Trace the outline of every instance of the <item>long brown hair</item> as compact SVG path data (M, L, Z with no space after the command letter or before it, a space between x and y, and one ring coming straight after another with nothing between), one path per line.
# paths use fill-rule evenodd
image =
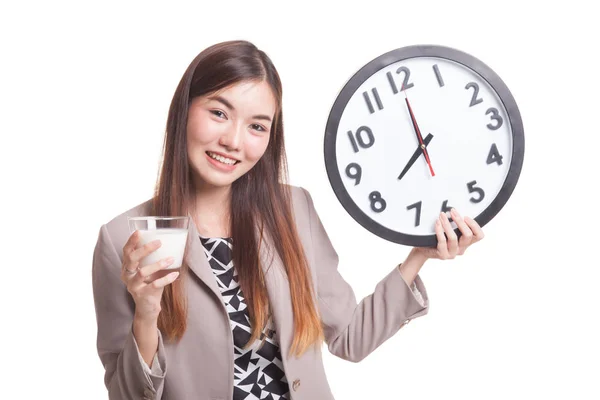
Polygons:
M270 316L267 291L259 258L259 247L263 240L263 231L268 234L284 266L288 277L294 318L294 338L289 352L300 355L312 345L320 345L323 339L323 330L315 303L311 277L305 254L297 232L292 211L290 189L286 183L288 175L284 143L282 113L282 88L279 76L272 62L266 54L247 41L228 41L211 46L198 54L188 67L180 81L173 97L168 114L163 152L163 161L154 194L153 215L186 215L194 206L194 187L186 147L186 132L189 106L193 98L210 94L243 81L267 81L278 104L272 124L269 143L265 153L255 166L232 184L230 218L233 247L233 261L238 273L240 285L246 299L252 330L247 346L259 338ZM187 306L183 283L187 275L188 266L183 264L180 278L165 288L161 302L158 326L169 340L179 340L186 330ZM256 227L260 227L260 238L256 233Z

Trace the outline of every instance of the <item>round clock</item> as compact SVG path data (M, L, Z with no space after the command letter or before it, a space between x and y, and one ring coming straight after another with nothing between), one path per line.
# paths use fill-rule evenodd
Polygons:
M324 155L329 180L338 199L350 215L366 229L386 240L412 246L432 246L436 244L435 223L440 213L455 208L464 216L470 216L482 227L495 216L507 202L517 183L524 158L524 131L518 107L508 88L492 69L476 58L462 51L438 45L418 45L397 49L384 54L367 63L345 84L334 103L327 122L324 143ZM456 223L451 220L455 232L460 235Z

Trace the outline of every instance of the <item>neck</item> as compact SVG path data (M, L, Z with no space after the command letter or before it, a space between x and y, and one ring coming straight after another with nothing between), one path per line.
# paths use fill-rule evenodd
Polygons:
M225 187L201 187L195 191L195 209L193 213L194 222L198 230L199 234L205 237L230 237L230 215L231 193L231 186Z

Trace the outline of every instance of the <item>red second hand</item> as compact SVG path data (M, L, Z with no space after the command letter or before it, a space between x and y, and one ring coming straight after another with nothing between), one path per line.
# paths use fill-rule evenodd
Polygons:
M435 176L428 154L428 152L425 145L424 144L421 133L415 118L407 96L406 92L402 87L402 91L403 91L405 96L406 102L408 106L411 117L417 132L417 136L424 155L432 176Z

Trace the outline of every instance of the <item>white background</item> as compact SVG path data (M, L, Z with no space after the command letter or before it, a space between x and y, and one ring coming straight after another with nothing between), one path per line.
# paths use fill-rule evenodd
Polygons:
M512 91L522 113L526 138L525 162L517 188L502 212L485 227L486 238L454 261L428 261L420 273L432 302L429 314L410 323L361 363L353 364L327 355L325 361L331 387L337 399L599 399L599 355L599 218L597 207L599 132L598 24L587 1L531 3L523 1L381 2L370 0L351 7L347 2L195 2L162 4L100 1L4 2L0 8L0 111L2 194L2 288L1 369L3 398L106 399L102 367L95 348L96 331L91 282L92 253L101 223L150 198L155 182L169 103L182 73L200 50L219 41L246 38L268 53L279 70L284 86L284 116L291 183L308 189L341 259L340 270L360 298L371 293L377 282L408 254L409 248L381 240L358 225L339 204L327 180L322 152L324 130L330 107L345 81L366 62L391 49L414 44L439 44L454 47L478 57L496 71Z

